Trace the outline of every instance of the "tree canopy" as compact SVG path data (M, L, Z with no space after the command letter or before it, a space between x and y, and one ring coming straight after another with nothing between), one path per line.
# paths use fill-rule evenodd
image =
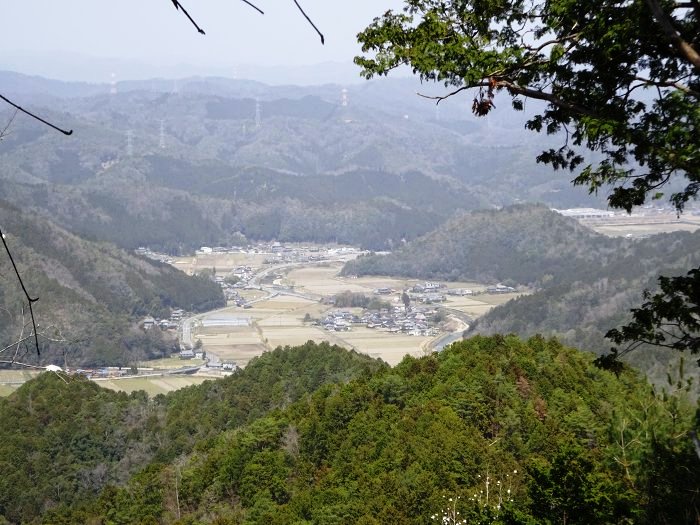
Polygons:
M523 97L545 101L545 108L526 123L529 130L566 133L566 142L560 149L544 151L537 159L558 168L576 169L585 163L579 145L602 154L601 162L584 166L574 183L586 185L593 191L611 183L610 205L628 210L645 202L648 196L675 175L685 176L688 182L684 189L673 194L671 199L679 209L700 190L700 139L695 131L700 123L700 56L696 50L700 40L700 6L697 1L659 3L655 0L615 1L558 0L546 2L462 0L407 0L403 14L389 11L358 35L364 51L375 56L355 58L366 76L383 75L402 65L409 65L421 79L444 82L452 90L448 95L475 88L472 110L477 116L490 113L497 93L507 91L516 110L523 110Z
M366 55L355 59L366 77L384 75L401 66L409 66L421 80L443 82L448 91L435 101L466 91L473 91L472 113L483 117L493 110L498 93L507 93L515 110L523 110L525 97L545 103L526 123L527 129L565 136L561 148L544 150L536 159L557 169L577 171L573 184L587 186L592 193L609 187L609 206L631 211L632 207L663 196L660 189L674 179L670 200L679 212L700 190L700 52L700 5L699 1L629 0L560 0L540 1L506 0L494 2L479 0L406 0L403 12L388 11L357 36ZM662 329L667 319L662 312L652 318L651 331ZM634 340L639 330L623 330L615 343ZM583 152L594 152L597 162L586 162ZM697 300L690 297L686 304L691 314ZM697 322L688 337L697 340ZM668 286L683 282L669 281Z

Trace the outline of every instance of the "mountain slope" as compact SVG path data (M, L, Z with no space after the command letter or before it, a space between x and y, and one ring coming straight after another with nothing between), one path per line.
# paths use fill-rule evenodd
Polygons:
M498 211L475 212L453 219L433 232L407 244L389 255L361 257L343 267L343 274L372 274L452 280L470 280L533 285L534 292L495 308L470 327L469 334L514 333L524 337L540 334L559 337L566 343L598 353L608 352L612 343L603 337L607 331L630 320L630 310L641 303L643 289L655 289L658 275L680 275L700 263L700 232L664 234L635 241L599 235L577 223L541 206L516 206ZM657 348L646 348L629 355L630 362L647 373L656 384L664 384L668 365L678 357L672 352Z
M39 331L47 337L42 340L44 362L52 362L68 351L70 365L85 364L128 364L151 353L160 354L171 351L172 343L161 339L156 333L146 334L136 327L136 322L144 315L164 316L173 308L179 307L195 311L209 309L224 304L220 287L208 280L189 277L169 266L152 262L130 255L110 244L87 241L33 214L22 211L0 200L0 223L26 285L31 294L41 299L34 305ZM3 308L2 343L11 343L22 331L21 313L23 296L7 257L0 258L0 272L3 282L0 292L0 304Z
M223 244L234 227L254 239L305 240L328 241L336 238L323 224L345 223L337 240L380 250L427 232L457 212L526 200L542 200L559 205L592 201L581 191L571 190L568 179L533 162L547 138L524 134L505 122L491 127L459 111L439 118L425 118L435 111L403 113L419 104L392 99L391 90L370 85L354 89L347 107L340 103L340 86L278 87L219 79L183 80L181 93L172 93L172 82L136 83L111 96L107 86L75 85L5 74L21 102L75 132L69 139L25 118L16 119L0 148L2 190L8 199L32 193L31 203L67 228L132 247L141 244L170 249L182 243L188 250L206 243ZM94 231L77 230L72 209ZM173 220L186 209L191 221ZM159 246L151 230L159 230L164 240ZM260 118L256 120L256 99L260 101ZM397 86L403 96L409 96L406 86ZM258 228L257 223L272 224L273 228ZM307 211L317 219L309 224Z
M540 281L557 281L573 271L582 271L589 266L606 264L606 259L625 248L628 244L607 238L581 226L574 220L563 217L543 206L518 205L498 210L472 212L453 219L427 235L408 243L389 255L363 257L349 263L343 269L343 274L371 274L453 280L474 280L482 282L509 281L519 284L533 284Z
M641 305L643 290L656 290L659 275L672 276L685 274L688 268L700 266L700 230L692 234L686 232L658 235L638 241L627 250L611 256L605 265L591 265L586 272L571 272L552 286L545 286L530 295L521 297L495 308L477 321L470 329L470 333L516 333L524 337L538 333L559 338L563 341L597 353L607 352L613 344L604 338L606 332L631 320L630 310ZM669 364L677 359L677 352L654 347L641 347L627 356L627 360L646 372L656 385L665 383Z
M168 463L216 439L223 430L238 428L276 409L285 407L328 383L341 383L382 368L383 364L371 358L324 344L308 343L293 349L278 349L252 360L245 369L226 379L212 381L153 399L140 392L128 395L103 389L93 382L78 376L67 379L67 383L53 373L45 373L24 385L8 398L0 398L0 419L5 422L0 428L0 515L14 523L29 522L55 507L78 506L102 492L110 493L110 485L121 485L152 462L158 464ZM85 523L77 512L68 523Z
M187 403L166 404L169 397L158 397L154 405L122 394L112 401L111 412L128 416L110 416L109 401L91 393L85 403L76 398L77 414L95 413L89 424L103 422L108 445L129 429L145 443L178 443L198 423L220 430L193 446L188 441L173 455L145 450L138 472L120 485L69 492L55 490L59 483L87 479L60 471L38 472L31 499L23 496L36 458L53 459L62 450L80 464L101 448L59 423L59 413L71 418L61 403L54 410L46 401L48 394L72 399L78 389L50 376L29 384L0 405L0 414L21 419L21 429L13 441L0 439L0 459L33 438L35 454L17 463L15 478L19 483L0 493L0 511L14 521L41 516L42 523L78 523L99 519L113 523L223 523L424 524L452 508L470 523L669 523L692 523L697 516L698 460L685 432L692 427L692 407L682 399L657 396L629 370L619 378L591 366L592 357L539 337L523 342L514 337L478 337L421 359L407 358L395 368L373 368L357 357L339 358L337 349L305 346L300 349L278 350L273 359L262 357L245 382L248 369L229 379L178 393ZM307 381L306 363L317 373L325 353L339 365L337 380L346 364L365 371L344 375L350 382ZM243 411L222 430L220 413L231 402ZM256 403L269 397L266 391L277 392L281 404ZM130 421L128 415L140 406L149 417ZM50 436L62 436L66 445L56 446ZM164 418L177 413L177 418L163 428ZM299 378L297 389L284 384ZM35 423L46 420L45 433ZM244 417L265 406L254 418Z

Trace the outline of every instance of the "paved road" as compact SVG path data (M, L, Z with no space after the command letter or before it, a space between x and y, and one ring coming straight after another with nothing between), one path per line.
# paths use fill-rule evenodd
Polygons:
M256 288L267 293L266 296L247 302L244 306L253 305L256 303L264 301L278 295L283 295L301 298L313 301L318 301L324 296L317 294L299 292L285 287L272 285L263 285L262 281L273 272L300 267L305 267L332 262L343 262L347 261L348 257L338 257L316 262L305 262L287 263L264 267L255 272L246 286ZM216 313L225 311L230 312L231 306L222 308L198 314L183 320L179 330L181 348L191 348L195 345L192 339L192 326L194 322L198 320ZM215 359L220 359L215 355L208 351Z
M440 352L447 346L463 338L463 334L474 321L472 317L462 311L451 308L444 308L449 314L459 319L467 325L466 328L444 335L430 342L428 346L430 350Z

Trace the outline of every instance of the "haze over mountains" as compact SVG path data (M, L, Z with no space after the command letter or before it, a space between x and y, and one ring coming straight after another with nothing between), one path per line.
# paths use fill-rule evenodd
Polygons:
M505 108L485 120L471 117L458 97L443 102L437 114L433 103L415 95L415 83L406 79L342 86L270 86L257 82L219 78L158 79L104 84L64 82L3 71L0 78L6 93L75 133L69 139L27 118L17 117L0 147L2 199L76 234L129 249L144 245L179 254L204 245L226 244L241 233L251 240L342 242L373 249L400 249L389 258L367 258L345 268L348 273L375 273L431 278L513 282L548 289L548 300L565 302L558 311L573 310L565 319L578 320L584 304L552 297L553 290L577 289L571 276L589 275L593 282L607 278L605 265L648 248L602 237L543 208L517 207L500 213L484 212L461 217L465 212L536 200L557 208L601 202L569 184L569 176L535 164L537 152L558 140L522 130L522 118ZM495 312L481 325L508 331L566 333L568 342L604 350L601 334L622 318L646 285L653 284L655 272L630 270L623 278L632 279L618 308L597 308L592 326L557 325ZM685 255L665 262L676 268ZM590 268L600 268L600 275L590 275Z
M585 192L570 187L568 174L555 175L532 160L543 145L496 114L490 121L475 121L456 101L446 104L437 118L433 104L416 96L409 81L378 82L348 87L344 106L341 86L267 86L254 82L217 79L158 80L118 84L113 95L110 86L57 82L5 72L0 77L9 93L77 133L68 140L26 119L17 119L0 155L4 166L3 195L37 208L74 231L109 240L130 248L143 244L172 249L179 243L188 248L214 241L226 242L226 235L237 229L252 239L306 240L349 242L376 249L425 233L459 210L505 205L518 200L537 200L560 206L592 202ZM174 220L183 209L187 210L188 222Z
M597 202L532 160L550 139L524 132L501 113L484 122L465 117L459 101L449 101L438 116L401 81L348 87L344 97L341 86L297 87L220 79L154 80L114 86L59 82L2 72L0 82L20 102L75 133L70 139L19 116L0 145L0 222L30 289L40 291L39 329L52 339L43 348L68 359L60 364L123 365L169 353L173 342L135 327L144 315L164 315L175 306L198 312L223 305L220 287L205 277L193 277L128 253L140 244L178 254L231 240L334 241L394 251L388 256L368 255L346 265L345 274L387 274L418 278L526 285L532 294L495 309L472 328L472 332L556 335L587 350L604 351L603 331L619 323L659 273L675 274L700 261L700 233L666 235L638 241L604 237L548 209ZM45 372L0 403L0 523L212 523L423 524L440 516L449 497L473 523L690 523L697 517L698 461L686 429L693 428L693 409L681 371L666 385L681 396L658 395L633 369L624 369L619 377L592 366L592 356L538 335L524 342L514 335L472 338L418 359L407 356L397 367L321 342L267 352L227 378L158 397L110 392L83 378ZM2 346L17 340L22 295L7 260L0 267L0 315L11 321L0 325ZM666 373L667 356L650 351L635 362L657 380Z

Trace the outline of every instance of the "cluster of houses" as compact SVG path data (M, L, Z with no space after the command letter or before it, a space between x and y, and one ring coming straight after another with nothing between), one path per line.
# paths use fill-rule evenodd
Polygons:
M473 296L481 293L494 294L503 294L516 292L515 288L501 284L487 287L483 292L477 292L471 289L463 288L447 288L446 284L432 281L425 281L403 291L409 296L411 303L415 304L419 303L426 304L442 303L447 301L447 296ZM373 291L374 295L385 296L399 294L399 291L386 287L378 288ZM399 301L399 297L394 300Z
M275 258L288 259L298 262L322 260L330 256L334 256L360 252L357 248L344 246L338 247L337 246L329 247L288 245L278 242L272 242L270 243L259 243L247 246L235 246L227 247L221 246L211 247L203 246L195 252L198 255L243 253L258 254L270 254Z
M192 349L194 348L183 348L179 353L179 358L184 360L197 359L205 359L206 355L204 351L200 348Z
M502 294L513 293L516 291L514 287L507 286L500 284L495 285L497 286L490 286L486 288L486 293L493 294Z
M99 378L122 377L129 375L130 370L128 368L118 367L102 367L104 368L88 369L79 368L75 370L75 374L90 378ZM70 370L66 368L66 372L70 372Z
M171 310L170 317L166 319L157 319L151 316L146 316L140 323L142 328L147 331L156 327L160 328L162 330L177 330L181 321L185 314L184 310L180 309Z
M351 330L353 325L362 325L368 328L382 330L392 333L401 333L416 336L433 336L438 334L438 330L433 320L436 313L436 309L407 309L402 306L396 306L389 308L384 308L378 311L366 311L360 316L347 311L336 311L328 313L325 318L318 322L325 330L339 332Z
M160 262L168 264L173 264L173 259L169 255L153 251L145 247L140 247L135 250L135 253L144 257Z
M234 268L227 277L220 275L215 275L215 281L222 288L226 301L234 301L238 306L242 306L246 301L240 295L239 290L246 287L248 282L254 274L253 269L249 266L239 266ZM234 279L229 279L230 275L236 278Z
M445 302L446 298L443 292L445 291L445 285L438 283L427 282L423 283L419 283L404 292L410 296L411 302L428 304ZM398 293L396 290L385 287L374 289L373 294L382 296L391 295Z

